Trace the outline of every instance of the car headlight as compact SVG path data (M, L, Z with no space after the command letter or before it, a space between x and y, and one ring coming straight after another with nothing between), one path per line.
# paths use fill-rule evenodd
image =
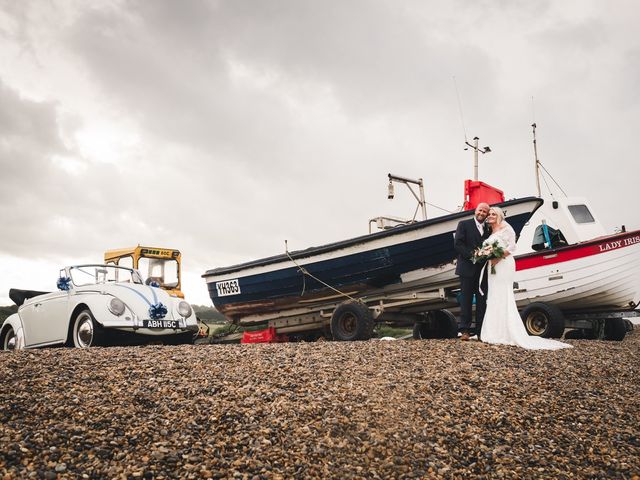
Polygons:
M125 311L125 304L119 298L113 297L110 301L108 307L109 311L113 314L117 316L121 316Z
M182 316L186 318L190 316L192 314L192 310L191 307L188 302L184 301L180 301L178 305L178 313Z

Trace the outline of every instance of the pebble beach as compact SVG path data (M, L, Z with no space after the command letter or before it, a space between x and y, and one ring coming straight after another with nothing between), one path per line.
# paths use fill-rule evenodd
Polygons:
M518 348L448 340L289 343L282 344L159 346L77 349L62 348L0 353L0 478L71 479L173 479L239 478L244 479L314 478L613 478L640 479L640 331L638 327L621 342L569 340L576 348L552 352L526 351Z

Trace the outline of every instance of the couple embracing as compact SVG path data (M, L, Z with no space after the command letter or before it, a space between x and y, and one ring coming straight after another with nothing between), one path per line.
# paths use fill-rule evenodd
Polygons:
M455 248L458 253L456 273L460 278L461 285L460 306L461 340L469 340L471 335L472 309L474 295L476 306L476 332L483 343L513 345L528 349L545 349L554 350L573 346L557 341L528 335L518 311L513 291L513 283L515 272L515 262L513 255L516 250L516 235L514 230L504 219L505 215L499 207L491 207L485 203L481 203L476 207L474 218L459 222L455 235ZM481 249L485 252L484 256L493 257L483 261Z

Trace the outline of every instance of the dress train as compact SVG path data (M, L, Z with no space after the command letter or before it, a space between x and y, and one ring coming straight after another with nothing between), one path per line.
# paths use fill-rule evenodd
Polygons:
M484 274L488 276L488 289L487 306L481 332L481 342L493 344L513 345L532 350L538 349L555 350L565 348L570 348L574 346L558 341L529 335L526 330L518 311L513 290L513 281L515 273L515 261L512 254L495 264L495 274L490 273L490 263L486 266ZM501 230L491 235L484 243L491 243L497 240L504 248L512 253L515 251L515 231L508 225Z

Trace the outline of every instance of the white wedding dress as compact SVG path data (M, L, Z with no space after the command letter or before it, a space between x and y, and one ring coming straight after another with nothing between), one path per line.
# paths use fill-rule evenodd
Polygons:
M504 228L492 234L484 243L489 245L497 240L502 248L511 254L495 264L495 274L491 274L491 266L488 261L484 273L488 278L488 289L487 306L481 331L481 342L492 344L514 345L527 349L542 349L553 350L573 347L571 345L554 340L528 335L517 309L513 289L513 284L515 272L515 261L513 255L516 250L516 236L512 227L505 222L501 222Z

